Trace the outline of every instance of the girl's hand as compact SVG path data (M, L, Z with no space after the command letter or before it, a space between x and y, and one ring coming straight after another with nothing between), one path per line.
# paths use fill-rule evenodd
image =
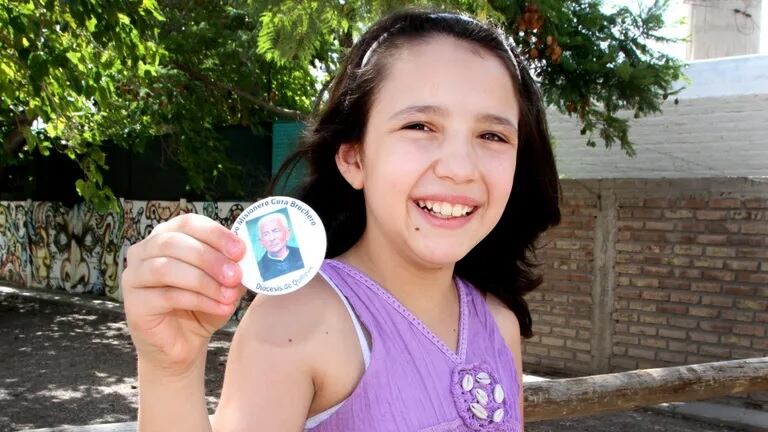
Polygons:
M245 289L240 285L241 273L237 263L245 253L245 245L232 232L211 219L197 214L184 214L158 225L147 238L129 247L127 254L127 265L121 279L125 311L130 332L141 362L159 369L170 375L180 376L188 372L204 358L211 335L228 321Z

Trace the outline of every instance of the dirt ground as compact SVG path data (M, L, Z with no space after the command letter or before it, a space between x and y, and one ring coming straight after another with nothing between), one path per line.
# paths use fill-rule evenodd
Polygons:
M82 425L131 421L136 419L137 397L135 357L125 323L117 316L63 304L29 300L12 295L0 295L0 432L67 425ZM707 424L642 410L566 420L531 423L526 426L526 431L537 432L583 431L598 432L641 432L660 431L683 432L720 432L737 430L729 427ZM208 402L211 409L215 406L222 380L230 338L226 334L214 337L209 351L207 373Z

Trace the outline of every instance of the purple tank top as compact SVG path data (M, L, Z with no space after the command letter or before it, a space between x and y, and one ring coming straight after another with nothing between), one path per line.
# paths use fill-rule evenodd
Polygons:
M313 432L337 431L394 432L446 432L489 431L522 432L523 428L519 413L519 385L513 356L504 341L481 293L463 280L456 279L460 301L460 318L458 352L450 349L389 293L355 268L335 260L326 260L320 270L325 278L343 294L364 327L369 331L371 339L370 363L354 391L328 418L309 430Z

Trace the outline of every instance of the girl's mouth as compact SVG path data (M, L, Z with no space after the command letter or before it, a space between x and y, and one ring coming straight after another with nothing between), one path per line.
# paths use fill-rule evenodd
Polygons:
M414 202L420 209L429 214L436 217L446 219L452 218L465 217L473 213L477 207L460 204L454 204L442 201L420 200Z

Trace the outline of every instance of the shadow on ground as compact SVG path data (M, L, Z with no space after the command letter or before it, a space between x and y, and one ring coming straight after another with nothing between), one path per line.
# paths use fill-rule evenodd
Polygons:
M132 421L136 419L137 397L135 355L125 322L116 316L56 303L39 302L10 295L0 295L0 431L6 431L67 425L80 425ZM209 353L208 388L215 389L208 397L211 408L217 398L223 371L223 364L228 345L227 340L214 343Z
M119 317L69 305L32 300L12 295L0 295L0 432L68 425L84 425L132 421L136 419L137 398L135 356L125 322ZM526 424L527 432L647 432L656 431L679 432L723 432L737 430L726 426L717 426L642 410L579 418ZM219 396L230 337L226 335L216 335L211 343L207 364L206 382L208 406L211 413Z

